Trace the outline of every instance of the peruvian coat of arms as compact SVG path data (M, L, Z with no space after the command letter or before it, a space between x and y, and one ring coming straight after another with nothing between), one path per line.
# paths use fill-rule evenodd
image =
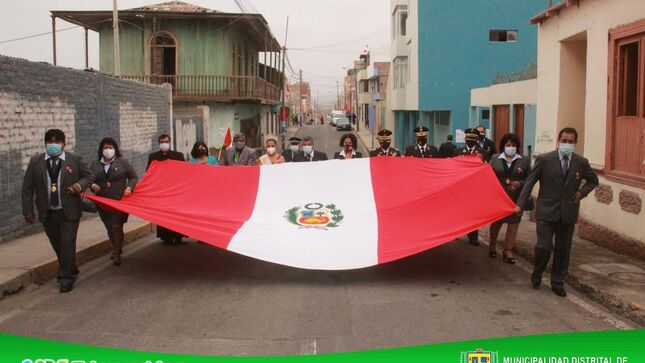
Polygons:
M344 218L342 211L333 204L314 203L310 203L300 207L295 207L286 211L284 217L292 224L307 228L333 228L338 227L340 223Z

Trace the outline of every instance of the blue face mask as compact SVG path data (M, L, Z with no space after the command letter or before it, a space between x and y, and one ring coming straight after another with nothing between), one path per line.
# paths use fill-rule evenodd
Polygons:
M305 154L311 154L313 151L313 146L307 145L308 146L303 146L303 150Z
M568 157L569 156L572 154L575 146L575 144L563 143L559 143L559 150L562 154L563 155Z
M62 152L62 146L61 144L53 143L47 143L46 146L46 151L49 156L54 157L59 156Z
M517 151L516 147L512 146L506 146L504 150L505 154L509 156L509 157L513 157L516 155Z

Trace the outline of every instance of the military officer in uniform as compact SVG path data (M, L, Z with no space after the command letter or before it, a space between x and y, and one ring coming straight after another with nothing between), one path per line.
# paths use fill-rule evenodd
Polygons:
M497 151L495 147L494 142L486 137L486 128L482 125L480 125L475 128L478 134L479 134L478 139L478 144L484 152L484 161L489 162L493 155L497 154Z
M477 157L484 162L485 158L485 151L478 145L479 135L476 129L470 128L465 130L465 137L466 145L455 150L455 156L464 157ZM470 245L477 246L479 245L478 236L479 234L477 230L471 232L467 234Z
M300 145L302 140L300 138L293 136L295 137L290 137L288 141L289 143L289 148L284 150L282 154L285 159L285 162L292 162L295 155L296 154L300 151Z
M466 145L462 147L458 147L455 151L454 156L477 156L483 161L485 161L486 153L478 144L479 136L477 130L473 128L465 129L465 137Z
M414 129L416 140L416 144L407 147L405 152L405 156L407 157L428 158L439 157L439 151L435 146L427 144L427 138L429 133L429 129L423 126L419 126Z
M379 142L380 146L378 149L371 150L369 154L370 157L380 157L385 156L400 157L401 155L398 149L391 147L392 133L390 130L384 129L377 132L377 138Z

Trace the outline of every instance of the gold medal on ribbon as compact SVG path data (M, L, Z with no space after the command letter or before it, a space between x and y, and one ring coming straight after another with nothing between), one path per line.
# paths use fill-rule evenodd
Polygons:
M110 188L111 186L111 184L108 180L107 184L107 188Z
M511 184L511 180L507 178L505 182L507 184L505 185L510 185Z
M52 193L56 193L57 189L56 184L52 184L52 185L50 189Z

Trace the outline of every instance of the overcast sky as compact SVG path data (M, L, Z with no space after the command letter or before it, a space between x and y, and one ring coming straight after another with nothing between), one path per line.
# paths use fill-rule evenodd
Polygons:
M312 97L318 91L321 102L335 99L336 81L341 81L346 71L341 67L351 67L366 45L370 48L372 61L387 61L389 42L389 0L243 0L251 5L266 18L279 43L284 44L286 20L289 14L289 31L286 48L294 48L287 53L296 72L302 68L304 80L312 83ZM50 10L111 10L112 0L20 0L4 2L0 14L0 54L24 58L34 61L52 62L52 34L3 44L4 41L51 31ZM76 68L84 68L84 51L83 30L79 28L57 32L58 56L59 65ZM217 10L229 12L241 12L234 0L186 0L186 2ZM98 35L90 31L90 66L98 70ZM118 9L125 9L163 2L163 0L118 0ZM75 26L57 19L57 30ZM296 50L296 48L325 47L319 49L303 51Z

